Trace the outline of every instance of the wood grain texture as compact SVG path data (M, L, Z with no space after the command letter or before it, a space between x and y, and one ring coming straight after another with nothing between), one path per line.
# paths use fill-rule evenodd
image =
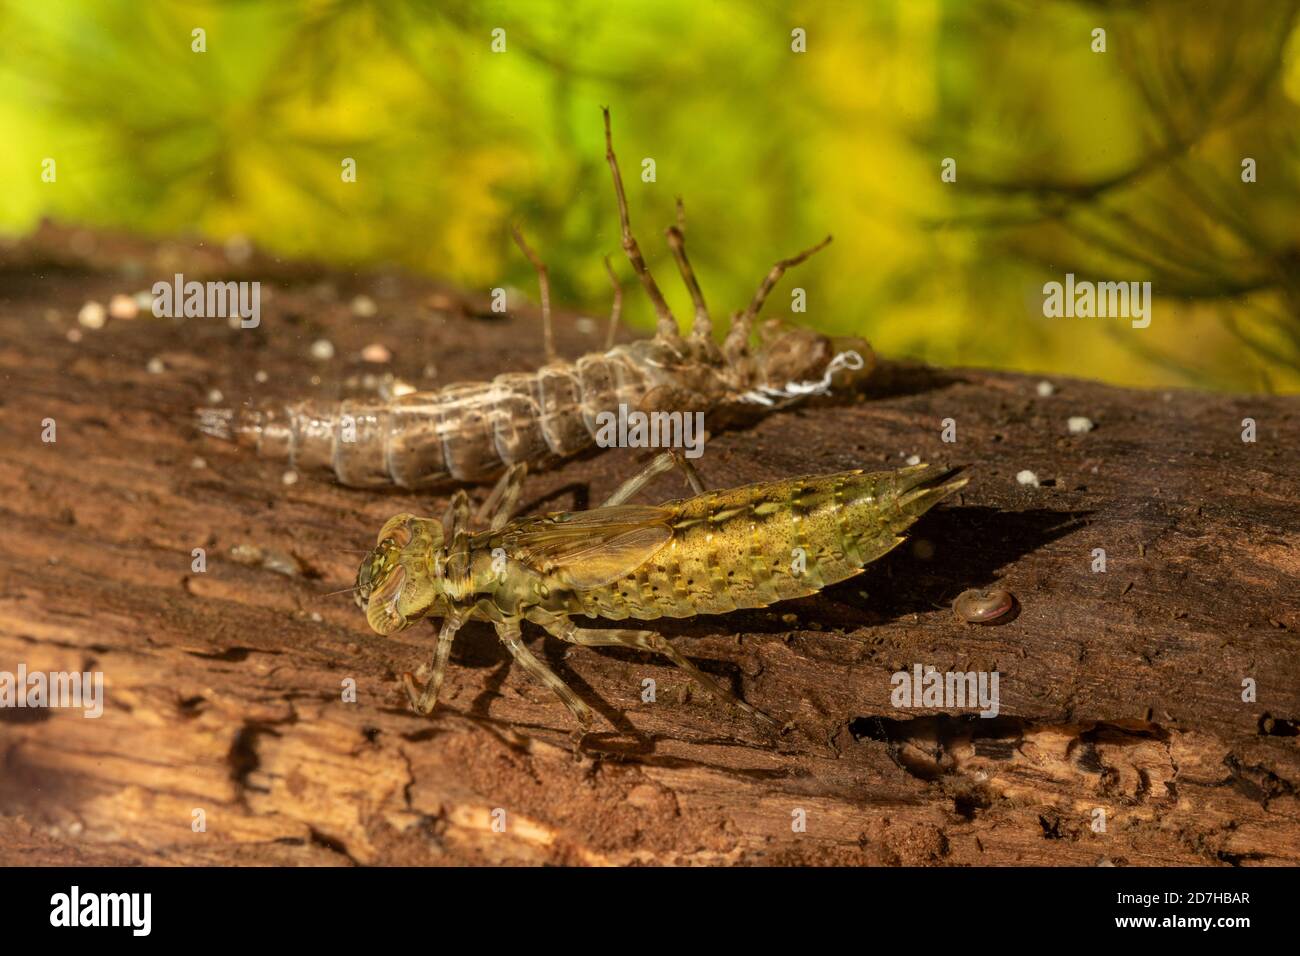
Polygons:
M661 623L684 653L793 728L775 741L742 715L696 692L666 661L633 652L569 647L530 630L530 645L599 712L604 724L575 750L568 711L511 665L489 628L469 625L458 640L439 712L430 720L409 713L397 678L432 650L427 628L380 639L347 596L322 596L351 583L358 555L393 512L439 513L446 496L355 491L305 479L284 485L283 468L196 434L189 415L215 387L233 401L321 392L365 370L354 355L376 340L394 349L393 370L423 387L537 367L542 351L536 313L477 320L478 302L405 275L355 275L257 257L235 269L218 250L180 242L153 243L49 227L0 256L0 670L103 670L108 703L100 720L65 710L0 710L0 862L116 864L808 863L835 864L1300 864L1300 695L1300 402L1295 398L1136 391L1062 378L1041 398L1033 376L888 364L862 400L788 412L711 440L699 470L711 487L857 467L899 467L907 456L965 467L969 488L916 525L911 542L842 586L765 611ZM136 318L66 339L81 303L147 287L175 271L264 282L261 327L234 331L218 320ZM944 670L998 670L999 717L891 705L891 675L918 663ZM646 453L610 450L527 480L525 509L568 509L599 500L640 467ZM964 589L996 583L1016 593L1021 612L1003 627L960 623L949 604ZM568 356L598 347L604 325L559 315L556 344ZM651 484L644 501L682 494L677 475ZM348 302L363 292L380 306L374 318L357 318ZM334 362L313 362L307 349L319 337L336 345ZM1078 414L1095 421L1094 432L1070 436L1065 421ZM42 419L57 420L57 443L41 443ZM207 572L191 572L191 549L206 549ZM942 419L957 421L957 443L940 441ZM1258 422L1258 442L1240 440L1244 417ZM656 680L657 702L641 703L642 679ZM1106 573L1092 571L1094 548L1106 549ZM1244 679L1257 682L1258 701L1242 702ZM1016 483L1022 468L1040 476L1039 488ZM192 832L193 809L206 811L206 832ZM357 703L341 700L347 678L357 682ZM795 810L806 812L807 832L791 832ZM1097 807L1106 811L1105 833L1090 829Z

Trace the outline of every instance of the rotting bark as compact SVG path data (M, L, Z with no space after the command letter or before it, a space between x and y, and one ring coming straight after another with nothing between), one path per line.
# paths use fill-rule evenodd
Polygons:
M699 470L711 486L857 467L896 467L907 456L964 466L972 481L960 500L925 517L908 545L824 594L767 610L663 624L682 650L762 709L794 723L780 740L692 688L665 660L619 650L568 648L534 631L530 643L607 721L575 755L567 710L515 670L487 627L462 631L435 718L410 714L396 676L426 658L432 637L424 627L386 639L371 634L349 596L321 596L351 583L357 556L393 512L438 513L446 495L363 492L307 480L286 487L282 468L196 434L189 413L216 387L229 399L288 397L360 371L347 359L373 340L392 347L399 376L432 386L537 365L543 352L536 313L477 321L478 304L405 275L354 275L256 258L234 270L217 250L47 230L0 253L0 670L103 670L108 704L98 721L67 711L0 710L0 861L7 863L393 863L1298 864L1297 785L1300 778L1300 519L1300 403L1295 398L1142 392L1059 378L1054 396L1036 395L1037 377L888 365L862 401L786 412L711 440ZM258 330L232 330L218 320L137 318L65 338L83 301L144 288L177 270L189 277L259 278L272 291ZM891 706L891 674L917 664L1000 673L999 717ZM610 450L528 479L525 509L574 508L598 500L639 467L645 453ZM948 605L961 590L995 583L1016 593L1021 612L1005 626L977 627L956 621ZM604 326L557 315L557 347L567 356L598 347ZM307 348L319 336L336 344L337 362L312 362ZM355 318L347 303L362 292L380 305L375 318ZM683 493L671 474L652 484L643 500ZM1071 415L1091 417L1095 431L1068 435ZM57 444L40 441L42 419L57 420ZM957 420L958 442L940 441L942 419ZM1240 440L1244 417L1258 422L1258 442ZM657 681L657 703L640 702L645 677ZM192 548L208 553L207 572L191 572ZM356 680L358 703L341 701L344 679ZM1257 682L1258 702L1242 702L1244 679ZM1016 483L1022 468L1036 472L1040 488ZM206 811L206 832L192 832L193 809ZM1093 572L1094 548L1106 550L1106 572ZM805 811L807 832L791 832L796 809Z

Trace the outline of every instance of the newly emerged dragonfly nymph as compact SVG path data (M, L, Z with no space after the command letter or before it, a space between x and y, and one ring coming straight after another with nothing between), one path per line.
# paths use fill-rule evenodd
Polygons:
M683 461L666 452L622 486L599 509L510 519L525 469L516 466L503 477L478 513L487 529L471 531L468 495L459 490L441 520L400 513L386 522L373 549L359 565L355 594L373 630L386 636L429 617L443 620L422 687L410 673L403 677L413 708L426 715L436 707L454 636L467 620L488 620L521 668L555 692L584 727L593 721L592 709L522 643L521 624L531 621L561 640L585 646L618 646L661 653L710 692L768 724L777 724L702 672L662 636L650 630L588 629L574 624L574 617L645 620L731 612L809 595L853 576L904 541L902 533L929 509L967 484L947 469L922 464L888 472L855 471L762 483L707 493L687 468L697 495L656 505L626 503L649 479Z

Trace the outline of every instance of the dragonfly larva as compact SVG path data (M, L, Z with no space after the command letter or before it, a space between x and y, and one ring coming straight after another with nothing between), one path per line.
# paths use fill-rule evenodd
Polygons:
M201 431L255 448L264 457L288 461L295 470L331 474L344 485L421 487L446 482L485 482L517 462L540 469L594 446L601 412L617 412L620 405L645 412L708 411L713 429L799 401L809 395L854 388L874 367L871 346L860 338L835 338L772 321L755 330L755 321L767 297L784 272L825 246L831 238L773 266L748 305L731 316L731 326L721 346L714 342L712 320L686 254L681 222L667 230L668 243L695 306L691 334L684 338L633 237L606 110L606 147L618 206L623 247L657 314L657 331L654 337L608 348L570 362L558 360L554 352L547 270L518 232L515 240L538 273L547 364L536 372L505 373L488 382L467 382L390 398L337 402L303 401L280 406L198 409ZM615 279L615 305L609 331L617 326L621 295Z
M400 514L387 521L357 573L356 597L374 631L390 635L429 617L443 620L422 688L411 674L403 676L412 707L425 715L435 709L454 635L469 620L491 621L501 641L525 671L554 691L583 726L592 721L592 710L521 642L521 624L529 620L561 640L588 646L620 646L661 653L705 688L759 718L775 723L711 679L654 631L583 628L573 622L574 617L647 620L729 612L805 596L853 576L903 541L902 533L924 513L967 483L946 469L921 464L888 473L856 471L755 484L652 505L625 503L649 476L673 465L671 456L661 454L646 471L626 483L600 509L508 519L508 504L495 510L489 530L470 531L466 492L457 492L443 520ZM513 501L514 495L494 493L490 500Z

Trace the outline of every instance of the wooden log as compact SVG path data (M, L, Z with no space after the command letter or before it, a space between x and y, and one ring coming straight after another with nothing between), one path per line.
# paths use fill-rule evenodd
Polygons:
M436 716L409 712L396 676L426 659L432 634L422 627L386 639L371 633L348 595L323 596L352 582L359 550L394 512L438 513L446 495L354 491L307 479L285 485L284 468L197 434L190 413L216 388L229 401L331 393L332 383L388 371L424 387L536 367L543 353L535 310L476 320L477 302L405 274L358 275L257 257L237 267L211 248L49 228L0 252L0 671L103 671L106 702L98 720L64 709L0 709L0 863L316 864L1299 864L1300 718L1300 403L1293 397L1138 391L1055 377L1053 395L1038 394L1038 376L888 364L860 400L784 412L711 440L699 470L712 487L849 468L901 466L908 457L963 466L971 481L961 498L925 517L906 544L858 577L812 598L758 611L664 623L678 647L757 706L792 723L779 739L695 689L664 660L639 653L573 648L530 632L531 647L599 711L603 724L576 749L567 710L520 673L486 627L463 630ZM262 325L246 331L212 319L111 319L102 330L77 325L81 304L139 290L176 271L264 282ZM610 450L528 478L526 509L568 509L598 500L639 467L646 453ZM981 719L968 707L894 707L892 675L920 666L999 674L999 715ZM964 589L998 584L1018 596L1019 616L1001 627L959 622L949 604ZM569 357L600 347L603 323L557 316L557 346ZM647 489L644 500L681 495L680 478L667 474ZM393 349L392 366L355 360L372 341ZM334 361L309 357L315 339L333 343ZM1070 435L1069 417L1087 416L1096 429ZM371 318L350 305L357 294L378 305ZM42 442L43 420L56 421L57 442ZM1257 441L1242 441L1244 418L1257 422ZM192 571L193 549L205 549L206 572ZM656 681L656 701L642 701L643 679ZM955 422L956 442L941 440L944 419Z

